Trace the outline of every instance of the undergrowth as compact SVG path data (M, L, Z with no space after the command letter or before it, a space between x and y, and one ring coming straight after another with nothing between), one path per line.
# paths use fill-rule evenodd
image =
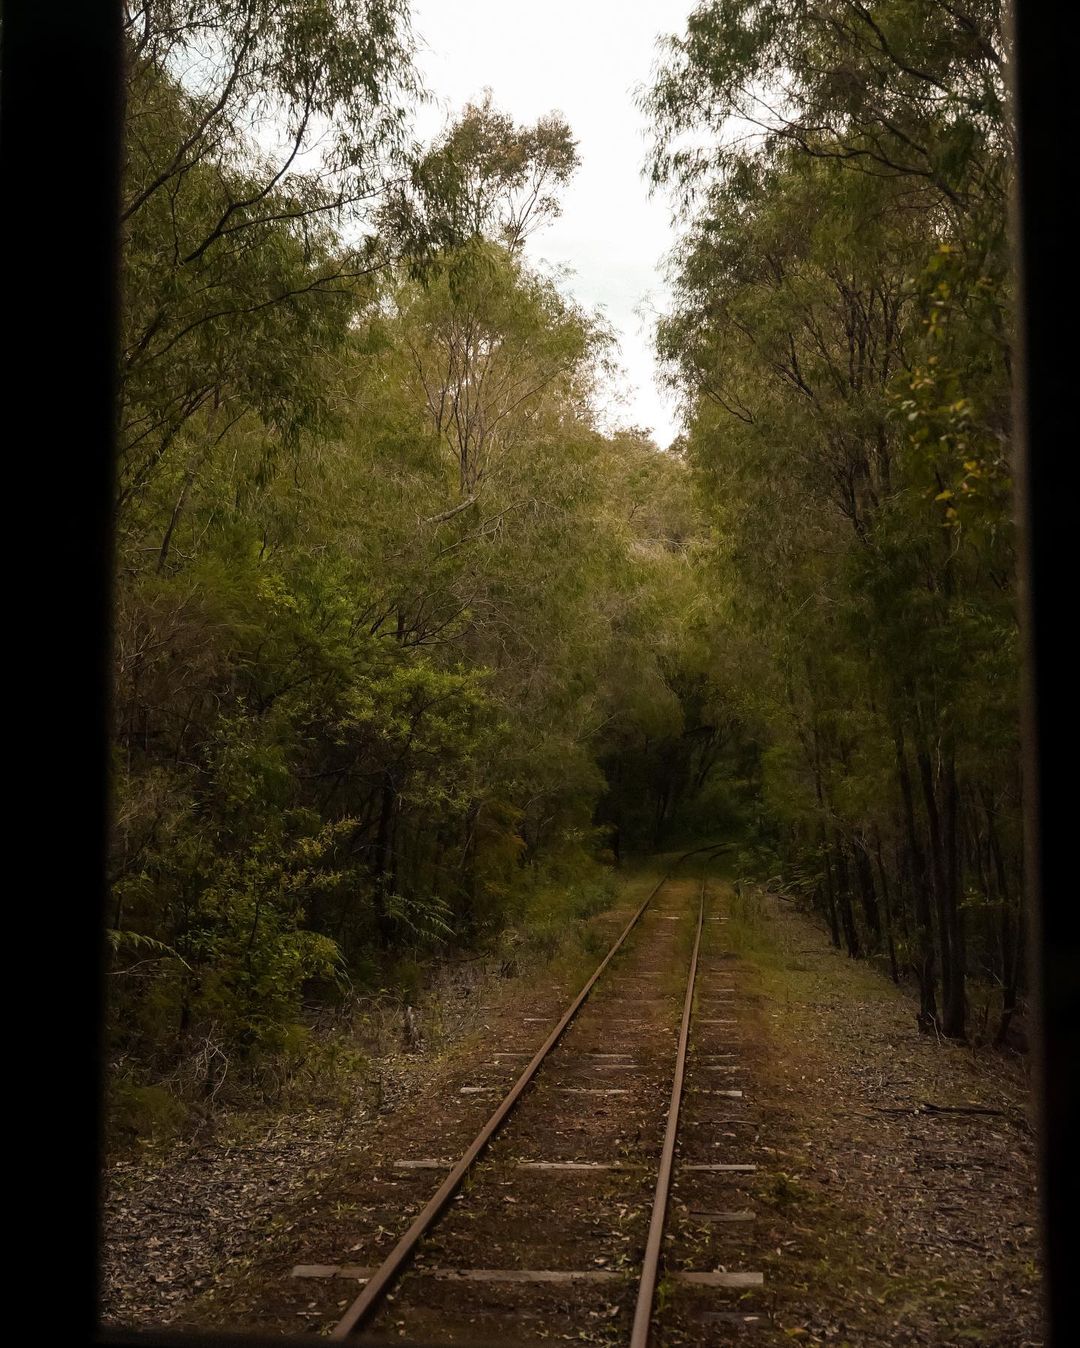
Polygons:
M240 1052L211 1026L182 1052L170 1070L154 1072L133 1056L118 1055L110 1064L106 1126L109 1151L115 1154L134 1147L158 1147L201 1136L223 1113L287 1113L303 1109L380 1108L385 1067L402 1059L433 1058L480 1027L482 1003L507 979L521 984L545 972L551 977L572 976L597 961L607 947L609 935L589 922L621 897L635 903L655 881L654 870L643 866L622 875L580 852L524 873L501 928L481 934L471 949L422 942L379 965L372 961L338 984L331 997L307 1002L298 1021L280 1026L272 1041L264 1038L252 1052Z

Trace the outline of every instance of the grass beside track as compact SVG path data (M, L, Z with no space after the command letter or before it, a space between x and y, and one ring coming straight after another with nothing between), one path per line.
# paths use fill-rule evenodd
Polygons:
M754 1082L764 1105L762 1136L767 1158L754 1197L770 1236L762 1271L778 1339L839 1345L979 1344L989 1348L1017 1348L1042 1342L1037 1261L1035 1175L1025 1064L1017 1058L956 1045L918 1033L912 997L867 963L850 959L832 948L821 927L756 886L729 886L722 943L738 960L749 1006L745 1031L760 1047ZM996 1114L923 1112L927 1102L947 1110L992 1109Z

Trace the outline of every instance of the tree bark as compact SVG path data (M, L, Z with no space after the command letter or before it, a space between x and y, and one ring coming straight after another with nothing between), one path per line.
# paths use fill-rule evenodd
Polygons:
M852 909L850 883L846 851L843 843L838 834L834 836L837 877L837 889L841 923L848 954L852 958L858 958L861 953L859 938Z
M824 885L827 908L827 914L832 944L838 950L841 946L841 939L831 860L827 843L824 824L822 822L820 833L820 845L824 866Z
M937 1022L937 1015L932 918L927 885L926 866L916 822L911 776L908 764L903 730L897 725L893 731L898 775L903 806L903 815L908 844L908 857L913 892L916 933L915 971L920 993L920 1009L918 1020L921 1029L928 1032Z
M852 851L860 895L861 905L872 945L876 949L880 948L882 931L876 892L869 857L861 840L854 840Z
M381 789L379 820L375 846L375 865L374 869L376 917L380 941L384 946L389 946L392 939L392 921L388 910L387 897L392 884L393 858L393 822L395 810L396 794L392 780L387 776Z
M880 836L875 829L875 855L881 886L881 890L885 916L885 929L891 977L894 984L899 985L900 981L895 946L893 912L892 914L890 887L883 860Z
M942 1000L941 1033L950 1038L962 1038L964 1034L964 995L959 952L955 947L956 924L952 910L955 904L952 873L954 864L953 849L944 836L942 812L939 803L930 754L923 744L915 751L928 825L931 864L941 966ZM945 830L954 819L955 802L950 799L948 782L945 782Z

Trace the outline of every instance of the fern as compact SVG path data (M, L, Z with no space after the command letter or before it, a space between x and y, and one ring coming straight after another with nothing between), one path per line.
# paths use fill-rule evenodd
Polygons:
M191 973L191 967L174 948L163 942L142 933L112 929L107 929L105 934L114 955L126 950L134 952L152 952L157 958L174 958Z

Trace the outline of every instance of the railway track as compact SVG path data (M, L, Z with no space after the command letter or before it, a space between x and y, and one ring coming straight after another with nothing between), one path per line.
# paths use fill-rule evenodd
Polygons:
M745 1087L735 985L723 947L723 919L706 876L686 874L689 853L653 888L538 1049L507 1045L459 1089L461 1097L491 1100L491 1113L460 1157L399 1157L391 1168L416 1182L442 1179L380 1266L299 1265L293 1275L361 1286L330 1334L333 1339L404 1344L489 1343L528 1345L566 1338L639 1347L728 1341L733 1330L765 1321L755 1302L763 1276L739 1260L754 1219L747 1194L757 1168L744 1154L756 1125Z

